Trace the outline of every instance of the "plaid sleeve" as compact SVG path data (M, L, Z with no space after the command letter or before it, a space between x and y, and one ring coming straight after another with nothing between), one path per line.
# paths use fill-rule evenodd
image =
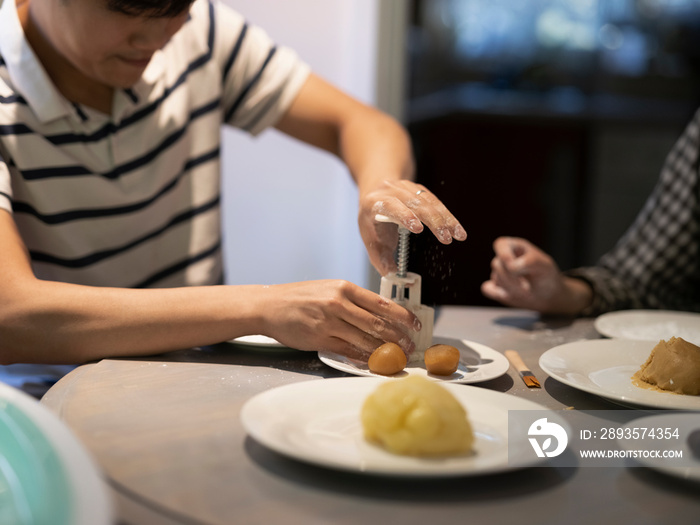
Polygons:
M613 310L639 308L700 311L700 186L698 182L698 157L700 146L700 112L699 110L667 157L658 183L634 222L612 250L603 256L596 267L574 269L565 274L588 281L594 292L594 303L582 314L594 315Z

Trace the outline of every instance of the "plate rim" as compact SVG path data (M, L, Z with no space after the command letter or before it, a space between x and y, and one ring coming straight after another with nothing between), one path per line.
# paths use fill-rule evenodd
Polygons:
M677 478L691 481L700 482L700 459L697 467L681 467L665 466L642 457L632 460L642 466ZM657 426L661 425L660 420L670 420L687 415L698 415L693 412L681 411L674 411L663 414L655 414L634 419L623 425L623 428L643 425L648 426ZM626 440L616 439L619 447L623 450L633 450L626 447Z
M489 356L494 358L499 362L493 365L500 367L491 375L474 380L467 377L453 379L447 378L443 378L429 374L421 375L427 378L441 383L452 384L474 384L492 380L502 376L508 372L510 364L505 355L491 347L479 342L466 339L434 336L442 341L458 341L466 345L475 345L482 348ZM372 377L388 379L400 379L411 374L410 369L426 369L418 366L407 366L404 371L409 370L408 375L396 376L386 376L355 368L359 372L355 372L346 368L337 366L337 360L333 356L344 357L339 354L328 351L318 351L318 357L323 363L337 370L359 377Z
M700 321L700 312L694 312L658 309L629 309L625 310L618 310L603 313L596 317L593 324L595 329L601 336L609 338L633 340L638 341L659 341L656 339L646 339L625 337L617 335L613 332L606 329L604 324L613 318L622 317L630 317L642 315L646 315L654 317L669 316L675 316L681 318L698 318Z
M228 343L254 347L271 348L280 349L288 348L277 340L271 337L260 334L250 334L248 335L242 336L229 340ZM256 341L252 338L264 338L270 341Z
M249 399L242 407L240 413L240 420L248 436L270 450L300 462L334 470L377 476L391 477L432 479L439 478L469 477L493 474L527 468L547 461L547 458L534 458L514 464L505 462L476 469L440 469L437 463L435 468L418 470L402 469L393 469L365 464L361 466L337 459L330 462L318 457L311 458L304 454L293 451L258 431L251 422L255 417L256 405L276 396L282 395L289 389L300 389L311 388L312 392L318 387L322 390L340 382L351 384L351 382L364 383L367 391L392 379L377 377L355 377L322 378L285 384L262 392ZM534 410L547 413L566 424L554 411L534 401L502 392L471 385L449 383L443 386L454 392L468 392L482 396L514 401L518 406L514 408L504 408L506 412L510 410ZM408 462L431 462L430 458L415 458L406 456ZM389 457L402 458L402 456L383 451ZM463 402L465 396L457 396ZM507 457L508 451L504 451Z
M594 386L573 381L554 370L547 364L547 360L560 353L576 346L587 345L605 346L626 345L639 347L648 345L647 355L636 365L640 367L656 343L650 341L615 338L611 339L594 339L574 341L555 346L547 350L540 356L539 363L540 368L549 376L558 381L571 387L597 396L627 407L638 409L654 409L700 411L700 396L685 396L681 398L693 398L698 397L698 408L691 408L671 402L672 397L663 397L670 402L662 402L654 404L649 404L643 401L636 401L623 396L618 396ZM675 396L679 395L668 392L668 396ZM662 391L659 395L666 395ZM605 367L599 370L606 370Z

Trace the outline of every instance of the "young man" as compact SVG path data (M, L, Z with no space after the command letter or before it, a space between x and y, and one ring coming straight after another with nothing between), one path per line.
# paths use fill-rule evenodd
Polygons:
M490 279L482 284L482 292L488 297L514 307L533 309L544 313L571 316L592 316L613 310L649 308L700 312L700 177L698 168L700 161L700 111L698 111L668 156L656 187L632 225L611 251L604 255L596 266L561 272L550 256L524 239L505 237L497 239L494 244L495 256L491 264L492 271Z
M178 0L16 0L4 0L0 13L0 262L3 275L0 291L0 362L79 363L107 356L141 355L215 343L248 334L265 334L302 351L325 349L356 357L366 356L383 341L395 342L411 352L410 332L420 328L413 314L371 292L344 281L301 282L274 286L223 286L222 282L219 200L219 128L222 122L256 134L271 126L342 158L359 187L359 226L372 262L381 273L391 270L397 228L374 221L377 212L390 216L417 234L425 225L444 243L467 238L462 226L431 192L412 182L413 164L408 136L393 119L346 96L313 74L290 49L276 47L260 29L247 25L241 16L217 2Z

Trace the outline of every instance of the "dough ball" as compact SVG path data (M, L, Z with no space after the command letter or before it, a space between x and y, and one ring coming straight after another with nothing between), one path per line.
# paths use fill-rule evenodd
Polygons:
M442 376L448 376L454 373L459 366L460 354L459 350L454 346L442 344L437 344L428 348L425 353L424 358L425 366L429 373Z
M465 409L457 399L446 389L437 383L420 376L410 376L404 379L392 380L382 384L366 399L361 412L361 417L365 439L382 446L393 453L414 456L444 456L461 454L471 451L474 441L474 434Z
M384 375L393 375L403 370L407 363L407 358L401 347L394 343L384 343L375 350L371 355L368 361L369 370L374 373Z

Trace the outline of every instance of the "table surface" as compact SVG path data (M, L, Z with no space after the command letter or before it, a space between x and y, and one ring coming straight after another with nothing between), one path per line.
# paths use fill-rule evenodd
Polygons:
M481 476L426 480L375 476L337 471L299 462L273 452L246 435L239 418L240 409L249 398L272 387L302 381L349 376L322 363L315 354L287 349L258 349L225 343L211 348L185 350L143 359L109 359L77 368L54 385L42 400L75 432L103 469L122 523L134 525L259 523L352 524L385 522L408 524L443 523L614 523L657 524L697 523L700 519L700 485L641 467L537 467ZM550 348L571 341L599 338L591 319L547 320L532 312L517 309L449 306L437 309L435 335L476 341L501 352L515 348L544 386L540 389L528 389L515 371L477 385L531 400L553 410L625 410L601 398L575 389L548 377L538 366L539 356Z

